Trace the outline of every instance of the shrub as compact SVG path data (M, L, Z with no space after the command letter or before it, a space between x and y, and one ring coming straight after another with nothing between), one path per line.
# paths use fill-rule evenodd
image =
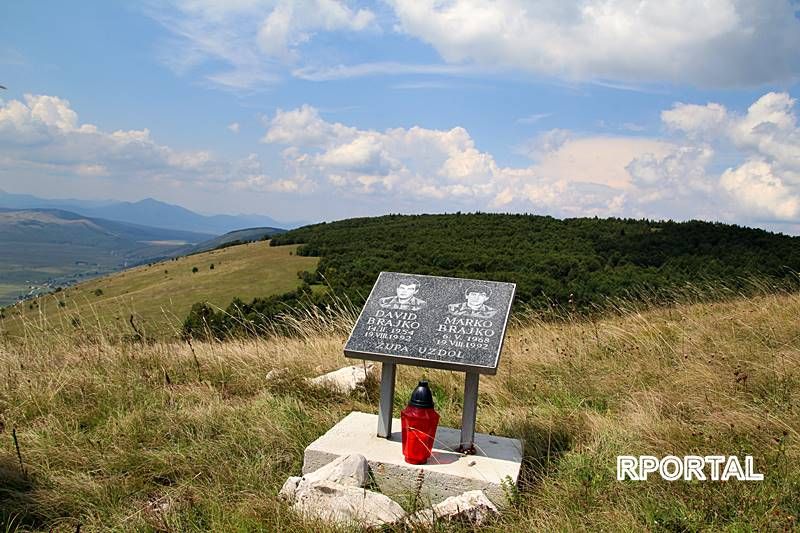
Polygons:
M298 271L296 276L300 279L305 283L310 285L315 284L320 282L319 276L317 272L302 271Z
M204 303L194 303L182 327L183 338L217 339L221 340L231 336L250 335L260 335L272 333L289 333L278 318L282 316L298 316L315 307L325 309L329 303L324 296L315 296L307 283L294 291L262 298L255 298L249 304L235 297L225 310L216 311Z
M185 338L194 338L206 340L217 339L221 339L225 337L225 323L223 313L218 313L209 305L205 303L195 303L192 307L182 327L182 336Z

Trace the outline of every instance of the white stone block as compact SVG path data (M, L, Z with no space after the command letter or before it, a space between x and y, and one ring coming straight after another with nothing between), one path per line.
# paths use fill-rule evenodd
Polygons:
M317 481L313 482L302 482L298 485L293 509L308 518L314 518L344 526L353 525L363 528L370 528L399 523L406 517L405 511L395 502L385 495L359 488L326 481Z
M289 374L289 369L285 367L277 368L269 370L264 378L268 381L273 380L285 377Z
M369 373L373 370L375 366L372 362L366 365L358 365L345 367L317 377L309 380L312 385L328 388L344 394L348 394L355 390L365 382Z
M362 487L366 484L368 477L368 464L364 456L359 454L350 454L341 456L329 463L314 471L304 475L302 479L304 482L327 481L357 487Z
M454 522L467 523L474 526L482 526L489 518L499 515L498 509L486 496L481 490L467 491L459 496L450 497L432 507L418 512L408 518L408 523L413 526L432 527L438 522Z
M495 505L502 507L507 503L507 485L516 485L521 467L523 447L520 440L481 434L475 434L476 455L465 455L455 451L460 443L460 430L443 427L438 428L432 456L426 465L412 465L404 462L401 447L400 421L394 418L392 427L396 429L389 439L377 437L377 415L358 412L352 412L305 449L303 473L313 472L341 456L358 453L367 459L374 479L382 493L397 498L418 494L424 505L431 505L472 490L482 490Z
M293 503L295 498L295 494L298 486L303 478L298 476L290 476L286 481L280 490L278 494L278 498L289 503Z

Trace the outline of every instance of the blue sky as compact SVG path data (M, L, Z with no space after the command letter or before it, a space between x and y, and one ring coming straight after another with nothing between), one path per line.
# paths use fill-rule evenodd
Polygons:
M207 213L260 213L286 220L326 220L390 212L503 211L570 216L619 216L719 220L800 234L800 127L796 121L800 56L798 2L725 0L656 2L629 0L540 1L392 0L373 3L332 0L188 2L7 2L0 6L0 83L9 89L0 94L0 189L43 196L132 200L153 197Z

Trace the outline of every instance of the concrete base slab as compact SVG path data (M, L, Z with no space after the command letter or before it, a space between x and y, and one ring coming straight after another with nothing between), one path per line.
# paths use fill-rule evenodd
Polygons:
M307 447L304 455L303 474L309 473L325 465L340 456L357 453L366 456L373 478L383 493L396 499L418 496L425 505L432 505L470 490L482 490L496 506L505 506L508 488L517 484L521 465L523 448L520 440L475 433L476 455L465 455L454 451L460 444L460 431L452 428L439 427L436 435L435 448L426 465L413 465L405 463L402 453L400 431L394 431L389 439L376 437L378 416L360 412L351 412L325 434ZM401 428L400 419L393 419L392 428Z

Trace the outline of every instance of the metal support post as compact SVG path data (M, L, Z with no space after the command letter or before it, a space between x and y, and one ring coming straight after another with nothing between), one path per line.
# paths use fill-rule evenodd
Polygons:
M474 372L467 372L465 377L464 400L459 451L463 453L474 453L474 438L477 408L479 380L479 374Z
M396 367L396 363L383 362L381 368L381 377L380 392L379 409L378 428L377 433L378 437L389 438L391 437L393 406L393 402L395 387Z

